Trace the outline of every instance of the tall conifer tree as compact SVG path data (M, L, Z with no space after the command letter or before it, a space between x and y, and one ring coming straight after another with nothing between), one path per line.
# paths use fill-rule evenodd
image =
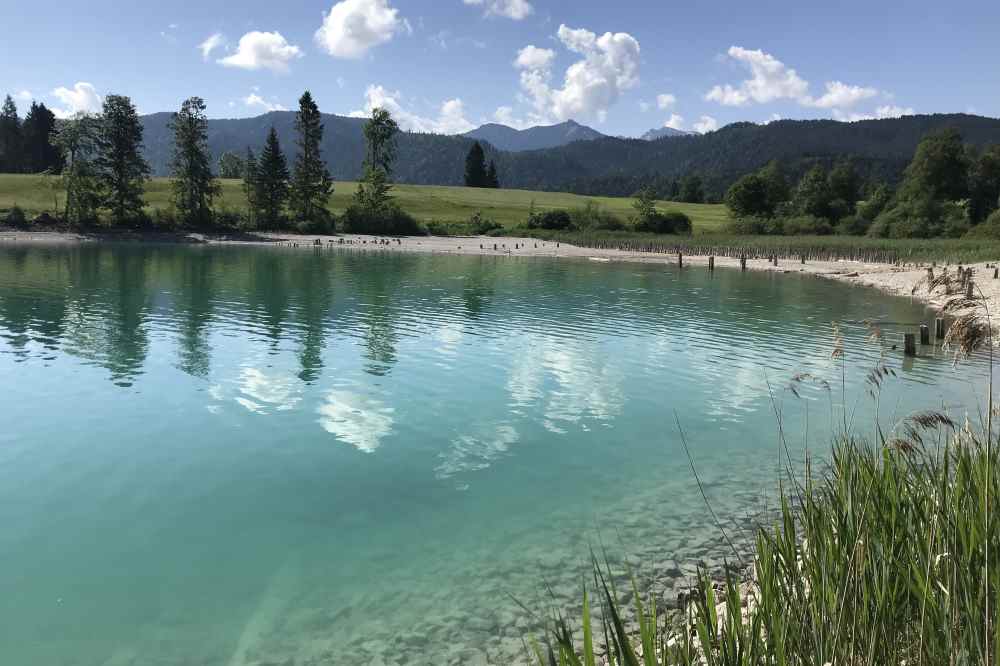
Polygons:
M94 163L106 193L105 206L111 210L113 222L120 223L137 220L142 214L145 181L149 175L149 166L142 154L143 128L135 108L128 96L108 95L104 100L102 118L97 139L97 156Z
M299 110L296 116L295 127L298 135L297 144L299 152L295 163L291 185L291 208L296 217L301 221L309 223L322 221L327 215L326 207L333 190L333 181L321 156L321 146L324 130L320 112L309 91L306 91L299 101Z

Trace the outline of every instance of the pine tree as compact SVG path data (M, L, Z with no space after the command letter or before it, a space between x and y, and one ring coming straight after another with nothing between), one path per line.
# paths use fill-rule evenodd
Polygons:
M97 156L94 163L106 193L105 206L111 210L113 222L120 223L137 220L141 215L144 203L143 198L145 182L149 175L149 166L142 154L143 128L135 108L128 96L108 95L104 100L102 118L97 139Z
M269 133L257 166L256 192L255 196L260 216L260 223L270 228L280 227L285 205L289 199L289 173L285 156L282 152L276 130L272 127Z
M259 220L259 213L260 209L257 197L258 191L258 183L259 169L257 159L252 149L248 147L245 158L243 162L243 183L242 188L245 196L247 220L250 228L256 228Z
M7 95L0 110L0 172L15 173L22 171L22 131L16 105L11 96Z
M487 169L486 182L486 187L496 189L500 189L500 183L496 166L495 161L491 160Z
M327 205L333 190L333 182L321 155L321 145L324 129L320 113L308 90L299 100L299 110L296 116L295 127L298 134L297 143L299 151L295 164L291 185L291 209L298 219L307 223L319 223L327 218Z
M472 146L466 158L465 171L465 185L468 187L487 187L487 171L485 161L485 154L481 144L477 141Z
M62 160L59 151L53 143L56 125L56 119L54 113L43 104L33 102L22 126L23 142L23 170L28 173L59 172L62 167Z
M171 173L173 177L173 201L183 221L188 224L209 225L212 220L212 201L219 192L219 186L212 174L210 154L207 143L208 120L205 112L206 104L200 97L193 97L184 101L179 112L175 114L170 124L174 134L174 146L171 164Z

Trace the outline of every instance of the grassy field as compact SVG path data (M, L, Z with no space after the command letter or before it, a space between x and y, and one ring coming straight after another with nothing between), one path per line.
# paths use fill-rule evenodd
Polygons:
M509 228L525 223L533 202L536 210L567 209L582 207L589 201L597 202L601 207L625 220L633 213L631 198L589 197L562 193L502 189L498 190L437 186L397 185L394 189L395 197L403 209L421 221L464 222L478 211ZM31 214L54 210L64 202L57 177L0 174L0 210L8 209L16 204ZM661 202L662 210L679 210L691 217L696 234L720 230L727 219L727 211L723 205ZM170 179L156 178L147 185L146 199L150 207L165 209L170 207ZM223 180L220 207L241 211L244 202L240 180ZM337 182L330 206L332 211L339 214L348 206L358 184L352 182Z

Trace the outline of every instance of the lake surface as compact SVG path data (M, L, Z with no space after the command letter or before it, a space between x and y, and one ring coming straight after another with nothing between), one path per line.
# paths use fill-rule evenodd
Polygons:
M856 430L869 432L874 412L865 377L883 351L860 321L880 321L887 347L934 315L909 300L802 276L564 260L433 256L243 247L102 246L0 246L0 664L131 665L506 664L521 653L521 637L534 626L511 597L545 611L550 584L557 604L577 605L590 546L635 556L643 579L669 600L698 562L718 563L728 552L710 522L679 438L676 414L713 507L731 530L771 498L781 463L774 409L779 409L795 465L807 449L822 456L846 407ZM884 389L879 408L886 424L914 409L941 407L962 418L987 370L978 360L955 367L949 354L928 347L913 361L886 347L886 363L899 374ZM833 321L841 323L847 364L831 359ZM787 388L800 372L815 377Z

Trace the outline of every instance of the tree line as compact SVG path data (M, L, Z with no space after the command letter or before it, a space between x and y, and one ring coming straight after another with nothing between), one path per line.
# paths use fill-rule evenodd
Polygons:
M864 181L851 159L841 160L829 170L820 164L813 166L792 186L779 161L773 161L763 168L740 178L726 191L725 202L733 219L729 229L735 233L756 234L825 234L836 233L891 238L959 237L965 235L997 235L1000 219L996 212L1000 205L1000 145L990 145L981 149L964 143L961 135L955 128L931 132L920 141L899 185L895 188L885 181Z
M56 129L56 115L42 103L33 102L23 121L19 117L17 106L12 97L7 95L0 110L0 173L59 173L63 167L62 154L52 142L52 136Z

